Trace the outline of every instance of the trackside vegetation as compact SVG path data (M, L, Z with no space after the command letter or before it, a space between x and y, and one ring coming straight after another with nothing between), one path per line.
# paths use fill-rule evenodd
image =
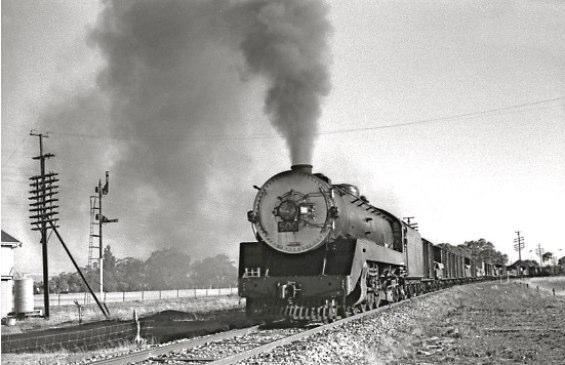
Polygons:
M221 254L192 262L189 255L174 247L166 248L155 251L144 261L132 257L116 258L108 245L104 248L104 289L108 292L121 292L177 289L235 287L237 282L237 269L235 263L225 255ZM62 273L50 279L49 288L50 293L68 293L85 292L87 289L77 272ZM96 286L99 280L99 269L96 263L90 272L87 267L81 268L91 286ZM44 285L40 282L35 282L35 293L41 293Z

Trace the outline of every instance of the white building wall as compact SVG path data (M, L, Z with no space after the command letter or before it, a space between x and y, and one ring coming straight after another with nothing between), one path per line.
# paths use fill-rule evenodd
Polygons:
M11 246L4 246L4 244L1 248L0 257L1 255L1 264L0 269L2 277L3 276L8 276L12 274L10 272L13 266L14 260L13 251L13 247Z
M14 262L14 253L13 248L18 247L11 243L6 244L2 242L1 252L0 250L1 264L0 268L1 274L0 306L1 319L2 318L6 317L8 313L12 312L14 304L13 293L13 275L12 270Z
M7 317L7 314L13 311L13 293L12 295L13 279L8 279L6 280L2 279L1 284L0 298L1 306L0 304L1 310L1 318Z

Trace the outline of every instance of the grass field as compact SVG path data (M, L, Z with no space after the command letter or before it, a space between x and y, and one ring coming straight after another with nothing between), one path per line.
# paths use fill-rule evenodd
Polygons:
M176 310L195 314L195 319L203 314L215 311L232 309L244 306L237 295L224 295L226 296L190 298L179 298L145 301L133 301L122 303L108 303L107 306L110 312L110 319L128 320L133 318L133 310L137 311L139 317L153 314L167 310ZM42 318L29 318L23 321L18 321L16 326L10 327L6 326L2 326L2 334L20 333L25 331L45 329L55 326L77 325L79 320L78 311L75 305L52 307L49 321ZM84 308L83 313L83 322L105 320L104 316L94 303Z
M243 306L236 294L227 296L192 298L179 298L140 302L113 303L107 304L113 319L131 319L134 308L141 317L169 310L181 311L193 314L196 319L209 316L215 312L239 308ZM11 354L2 354L1 365L32 364L66 364L80 361L83 359L101 357L115 353L128 352L137 348L135 344L120 343L114 348L110 349L77 353L62 351L53 353ZM39 318L29 319L25 321L18 322L17 326L13 327L2 326L2 335L6 335L10 330L14 333L32 330L39 330L47 328L78 324L78 317L75 306L63 306L52 309L50 321ZM103 320L104 318L97 307L89 306L85 311L84 315L85 321Z
M556 295L565 295L565 277L561 276L557 277L535 278L525 280L529 285L534 287L538 286L541 288L548 290L555 290Z
M381 336L374 340L373 363L386 364L480 364L484 365L497 364L565 364L565 297L554 297L548 292L535 290L535 286L520 285L516 283L491 282L457 287L409 305L396 328L385 337ZM550 285L554 280L548 281L538 280L538 285ZM399 318L392 318L393 323Z

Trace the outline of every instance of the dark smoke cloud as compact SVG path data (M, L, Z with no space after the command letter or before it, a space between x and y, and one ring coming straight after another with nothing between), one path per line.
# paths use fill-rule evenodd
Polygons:
M220 1L117 1L107 3L99 23L92 34L92 41L101 51L108 63L99 78L99 88L113 99L112 118L114 122L113 129L118 134L127 136L121 147L120 159L115 167L116 171L127 171L127 180L136 194L130 194L129 206L136 207L137 236L144 240L178 245L195 244L205 241L206 231L198 228L205 218L199 208L199 203L206 199L206 187L215 151L214 142L199 140L197 136L212 136L225 134L231 127L238 128L238 93L243 88L232 68L237 58L229 49L219 46L218 40L223 32L218 16L226 4ZM193 247L196 255L202 254L206 247Z
M244 216L253 198L247 174L240 173L249 168L250 152L242 141L226 146L214 136L237 135L245 128L242 116L248 106L242 104L254 83L244 83L239 72L243 59L249 74L263 76L270 84L264 108L291 146L293 162L310 162L317 117L320 113L320 97L328 92L329 84L324 59L327 53L326 38L330 28L325 17L327 9L319 3L308 1L225 1L143 0L127 1L105 1L103 10L89 37L90 45L100 52L104 62L95 85L48 107L43 116L43 127L70 136L50 139L50 146L71 164L60 168L61 176L75 188L62 190L62 228L65 221L76 223L79 216L84 217L71 234L77 237L88 228L88 197L105 170L110 170L111 186L106 205L109 218L119 217L119 224L106 228L116 247L129 242L126 255L139 256L162 246L176 245L189 248L195 258L225 251L225 247L210 242L247 228ZM216 191L210 191L211 179L225 176L224 182L213 181ZM87 136L80 140L71 138L78 135Z
M330 85L328 70L329 56L328 37L332 27L327 18L328 8L321 2L297 0L279 0L277 1L254 1L243 3L235 9L238 31L242 38L240 45L250 72L263 76L268 80L269 86L265 102L265 110L276 128L284 136L290 149L292 163L311 163L315 136L318 129L317 121L321 112L321 98L329 93Z

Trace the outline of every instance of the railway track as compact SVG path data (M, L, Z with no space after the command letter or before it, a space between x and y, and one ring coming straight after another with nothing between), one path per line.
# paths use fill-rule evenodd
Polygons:
M312 328L296 327L272 328L260 326L254 326L242 329L229 331L176 343L169 344L154 348L90 363L92 365L157 364L169 364L180 363L189 365L194 364L229 365L248 359L263 353L267 353L278 347L287 345L313 335L360 319L366 316L371 316L386 311L414 300L418 300L436 292L432 291L418 296L354 315L331 323L316 325Z
M89 365L117 365L136 364L173 352L196 347L201 346L214 341L222 341L222 340L239 336L244 336L247 334L258 330L260 326L253 326L251 327L228 331L202 337L190 339L185 341L177 342L157 347L139 351L106 359L90 362Z

